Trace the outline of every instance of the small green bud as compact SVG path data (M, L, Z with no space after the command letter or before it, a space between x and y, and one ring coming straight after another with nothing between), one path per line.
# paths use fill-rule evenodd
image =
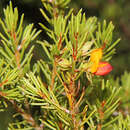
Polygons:
M89 41L85 43L81 49L81 55L83 56L87 55L87 54L91 47L93 43L93 41Z
M69 60L62 58L58 61L58 64L61 68L63 70L68 70L71 66L71 62Z
M87 71L87 70L89 67L89 63L85 63L83 64L79 67L85 71Z

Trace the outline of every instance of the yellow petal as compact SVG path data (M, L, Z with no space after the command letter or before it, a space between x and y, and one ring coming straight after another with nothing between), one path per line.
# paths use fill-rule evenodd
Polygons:
M95 73L97 71L99 63L100 62L96 61L94 63L93 61L90 69L91 73Z
M92 65L90 70L92 74L93 73L96 72L100 61L102 57L102 52L103 54L102 49L103 48L97 48L99 49L94 49L91 53L90 58L90 62L92 62Z
M100 60L102 57L102 48L97 48L99 49L95 49L91 52L90 59L91 61Z

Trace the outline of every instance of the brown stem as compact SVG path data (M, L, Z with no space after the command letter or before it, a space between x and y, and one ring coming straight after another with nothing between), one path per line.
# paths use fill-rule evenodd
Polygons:
M97 130L101 130L101 124L98 124Z
M85 87L83 87L83 90L81 95L78 101L75 106L75 108L79 108L78 107L84 96L85 92Z
M70 109L72 117L72 119L74 126L74 130L78 130L78 125L79 125L77 120L76 117L76 116L78 109L76 108L75 107L76 102L75 97L75 87L76 89L75 83L75 79L74 81L75 77L75 74L73 74L71 78L71 79L70 83L68 87L69 87L69 95L70 93L69 101Z
M0 87L1 87L6 83L8 82L8 79L6 79L6 80L0 83ZM7 96L7 94L0 91L0 96L5 97L3 96Z
M75 43L76 41L75 46L73 43L73 52L72 56L73 60L72 71L70 79L70 83L69 84L62 81L62 80L59 75L56 71L56 66L54 61L54 65L52 77L52 83L54 82L54 79L53 79L55 75L57 75L61 82L64 87L66 94L67 97L69 102L69 107L72 118L73 126L74 128L72 129L77 130L78 130L79 124L79 123L76 118L76 116L78 112L78 105L81 100L83 98L84 92L83 93L80 99L79 100L78 104L77 103L77 108L75 107L76 101L75 97L80 88L80 82L77 90L76 92L76 88L77 88L75 84L76 72L75 64L77 59L78 42L78 33L75 33L74 35L75 39ZM60 49L61 45L61 39L62 41L61 37L58 45L58 49ZM52 84L50 85L52 86Z
M100 122L97 127L97 130L101 130L102 126L102 122L104 117L104 110L103 110L106 103L105 99L103 102L102 100L101 106L99 110L99 114Z
M77 58L78 43L78 38L77 40L78 36L78 33L74 34L74 35L76 43L76 46L73 45L73 58L75 62Z
M60 34L60 37L58 45L58 49L60 50L62 43L62 34Z
M56 72L56 74L64 87L65 91L67 97L69 102L70 112L69 113L71 114L73 123L74 125L74 130L78 130L79 123L78 122L76 118L76 115L78 111L78 108L75 107L76 102L75 97L75 92L76 94L75 87L76 89L74 78L75 80L75 74L71 76L71 81L69 85L68 85L64 82L62 80L59 74Z
M6 80L1 83L0 82L0 87L4 85L4 84L8 82L7 78Z
M69 102L70 112L72 116L72 120L74 125L74 130L78 130L78 122L76 120L76 115L77 111L76 110L78 109L75 109L75 97L74 99L75 92L75 88L74 90L75 86L75 83L73 79L75 77L73 74L71 80L70 85L68 85L62 81L62 80L58 73L56 72L57 75L61 82L64 87L66 94L67 97Z
M18 67L19 70L20 68L20 54L18 50L17 49L15 53L16 63Z

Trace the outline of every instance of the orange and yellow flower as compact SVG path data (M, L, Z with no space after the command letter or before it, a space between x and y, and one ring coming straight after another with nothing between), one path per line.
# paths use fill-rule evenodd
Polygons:
M92 64L90 68L90 72L96 75L106 75L111 72L113 68L112 67L108 62L101 62L102 57L103 53L103 48L99 48L95 49L91 52L90 57L90 61Z

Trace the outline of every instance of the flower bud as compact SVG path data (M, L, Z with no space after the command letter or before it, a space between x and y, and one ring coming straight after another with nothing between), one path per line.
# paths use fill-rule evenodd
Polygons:
M68 70L71 66L71 62L69 60L62 58L58 61L58 65L64 70Z
M87 41L89 42L86 42L83 46L81 50L81 55L83 56L87 55L87 54L93 43L92 41Z

